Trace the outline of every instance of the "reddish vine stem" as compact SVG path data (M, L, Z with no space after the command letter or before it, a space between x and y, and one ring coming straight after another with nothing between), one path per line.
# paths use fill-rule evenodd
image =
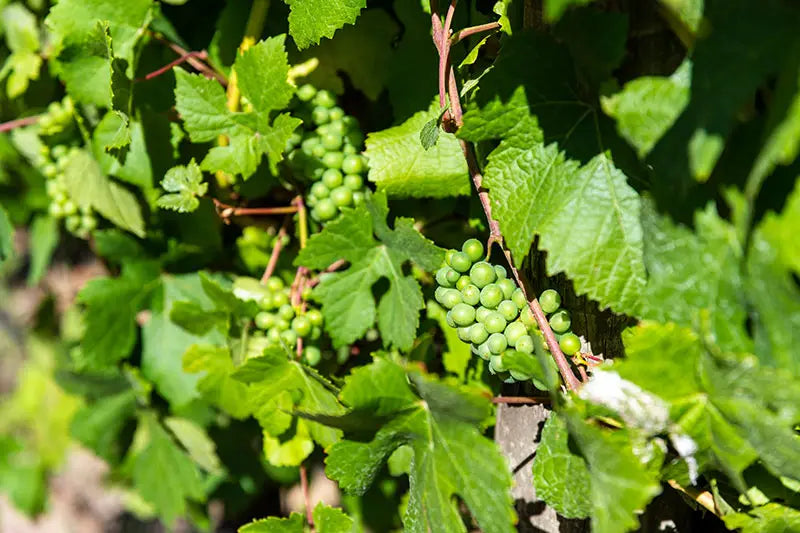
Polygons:
M459 138L461 147L468 164L469 171L490 228L490 235L487 245L487 255L492 244L497 243L501 248L517 284L523 292L551 353L568 390L577 390L581 383L572 371L568 361L561 350L557 340L536 298L528 298L525 287L514 264L509 250L505 247L502 234L498 223L492 216L488 192L482 186L482 176L474 153L470 144ZM440 56L439 69L439 80L440 102L444 102L444 87L449 81L450 110L455 130L463 125L463 112L452 68L448 74L449 52L451 41L449 37L450 23L458 0L451 0L444 27L441 26L437 0L431 0L433 39ZM446 80L443 76L449 76L450 80Z
M207 59L208 55L204 49L203 51L192 51L182 55L161 68L149 73L142 78L137 78L134 82L140 82L150 80L167 72L176 66L184 62L188 62L191 58Z
M326 268L322 273L328 273L333 272L337 270L346 264L346 261L342 259L339 259ZM307 286L312 287L316 286L320 281L320 276L316 276L308 281Z
M494 397L491 401L495 404L513 404L518 405L550 403L550 398L546 397L529 397L507 396L503 396L501 397Z
M228 82L227 78L221 73L212 67L194 57L190 57L186 61L194 68L208 77L216 79L222 86L227 86ZM190 54L190 52L179 45L167 39L162 35L158 33L152 33L153 37L160 42L164 44L180 56L184 56Z
M301 464L299 468L301 487L301 492L302 490L305 506L306 521L313 530L314 525L310 497L307 471L305 464Z
M36 115L34 116L26 117L9 121L4 123L0 123L0 133L10 131L17 128L26 126L34 124L39 121L41 115Z
M501 28L500 22L493 22L462 29L455 33L451 38L451 44L455 44L468 37L486 31L494 31Z
M256 215L254 216L263 215L288 214L292 214L298 211L298 207L295 205L288 206L266 207L249 208L232 206L224 203L215 198L213 200L218 215L226 221L233 216Z
M271 277L275 270L283 245L282 241L287 232L286 231L286 223L283 224L278 233L266 268L261 278L261 284L266 283L269 278Z

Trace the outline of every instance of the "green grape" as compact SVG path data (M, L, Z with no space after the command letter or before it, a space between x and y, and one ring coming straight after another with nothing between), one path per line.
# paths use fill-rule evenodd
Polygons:
M475 323L470 328L470 342L476 345L480 345L488 339L489 334L484 325L480 323Z
M504 299L511 299L514 293L517 288L515 283L511 280L506 278L501 278L496 283L501 289L504 295Z
M485 360L489 360L491 356L491 351L489 348L488 342L484 341L483 343L479 345L476 351L479 356L480 357Z
M559 341L559 345L563 353L568 356L572 356L580 350L581 346L581 342L578 336L571 332L563 335Z
M448 309L452 309L457 305L463 302L463 298L461 294L458 290L454 289L446 289L439 303Z
M329 168L333 168L340 169L344 156L343 152L326 152L322 158L322 162L325 167Z
M496 277L494 270L490 264L484 261L480 261L471 266L470 273L470 277L475 285L482 289L495 281Z
M344 158L342 165L342 170L347 174L360 174L365 171L365 167L363 159L360 155L349 155Z
M297 131L293 133L292 133L289 138L287 142L290 146L294 147L298 145L302 142L303 138L301 133Z
M61 190L61 186L59 182L55 180L51 180L46 182L46 191L48 196L52 198Z
M468 256L462 252L454 252L451 257L449 262L450 266L460 273L464 273L469 270L472 263Z
M470 284L461 289L462 296L465 303L474 306L478 304L480 300L480 290L474 285Z
M297 96L300 101L307 102L311 101L317 93L316 89L312 85L308 84L304 84L304 85L297 89Z
M495 272L498 279L504 279L507 277L507 273L505 268L503 266L499 265L494 265L494 268Z
M353 193L353 205L357 205L361 204L364 200L364 193L360 191L357 191Z
M342 152L346 155L353 155L358 153L358 149L356 147L349 143L349 139L345 138L345 143L342 149Z
M290 324L289 320L279 317L276 319L276 323L275 327L280 331L284 331L290 329Z
M287 295L283 292L275 292L272 297L272 308L279 308L283 305L288 303L289 299Z
M310 366L315 367L320 363L322 355L320 349L315 346L306 346L303 351L303 357L306 363Z
M521 352L528 353L533 353L534 349L534 343L533 338L529 335L522 335L517 341L515 347L516 350Z
M53 201L63 207L63 205L69 198L67 194L62 190L57 192L54 196Z
M312 329L310 338L312 339L310 340L315 340L319 339L322 333L322 329L321 328L317 326L313 326Z
M55 218L63 218L64 214L61 204L54 201L49 204L48 209L49 214Z
M516 347L518 340L523 336L527 335L527 329L525 325L519 321L516 321L509 323L504 332L504 334L510 346Z
M464 242L462 246L462 251L468 255L471 261L475 262L479 261L483 258L484 254L484 248L481 242L477 239L471 238Z
M486 318L489 314L493 312L493 311L485 307L481 306L479 306L476 310L476 320L479 322L484 323Z
M44 166L42 170L42 174L48 178L54 178L58 174L58 170L56 166L56 165L51 163Z
M459 275L459 277L456 283L456 289L461 290L467 286L471 284L471 280L468 275Z
M304 139L301 143L301 151L305 154L309 156L314 156L314 148L322 145L318 137L309 137Z
M440 287L437 287L434 293L434 297L437 302L441 304L443 300L445 294L448 289L449 288L442 286L438 286Z
M363 180L361 176L354 174L347 174L344 178L344 185L350 189L354 191L360 190L363 186Z
M327 221L333 219L336 215L338 210L335 203L329 198L321 199L315 208L315 210L318 216L321 221Z
M327 168L323 173L321 179L322 184L330 190L334 189L342 185L343 181L343 176L341 172L337 169L331 168Z
M313 291L311 287L306 286L302 289L301 294L301 299L304 300L308 300L312 295Z
M295 313L294 308L288 303L281 306L278 311L278 315L282 318L286 320L290 320L295 317Z
M475 308L465 303L459 303L452 307L452 317L454 322L459 326L469 326L474 322L475 316Z
M313 326L321 326L323 322L323 316L321 312L317 309L311 309L305 314Z
M268 330L275 325L275 320L273 314L265 311L261 311L255 315L255 323L256 327L262 330Z
M320 144L319 144L315 146L314 146L311 153L314 158L318 159L322 159L325 155L327 152L325 148L325 147Z
M63 211L66 216L75 215L78 211L78 207L72 200L68 200L63 203L62 207Z
M539 297L539 303L543 311L548 314L553 313L558 310L561 304L561 298L558 292L552 289L544 290Z
M273 344L279 344L281 339L281 330L276 327L272 327L274 328L269 329L267 333L267 339Z
M346 132L346 128L339 118L334 118L334 114L329 113L329 117L331 121L326 125L325 125L327 133L339 136L343 138Z
M449 326L453 328L457 328L458 327L453 319L452 314L452 310L448 310L446 314L446 321Z
M280 335L281 340L286 344L291 347L295 346L297 342L298 337L297 333L290 329L285 329L287 330L282 331Z
M494 375L500 374L505 370L502 366L502 361L501 357L496 355L489 356L490 357L488 366L490 373ZM496 364L501 368L496 368L495 365Z
M63 145L56 145L51 149L51 154L54 159L60 159L66 156L68 152L67 146Z
M470 342L470 327L458 327L457 330L457 334L460 340L464 342Z
M550 326L554 332L559 333L564 333L568 331L571 325L571 320L568 312L562 309L556 312L550 317L549 322Z
M447 265L450 265L453 256L456 252L456 250L451 249L447 249L445 253L445 261Z
M528 305L521 310L520 315L520 320L526 327L531 328L538 328L538 324L536 321L535 316Z
M500 333L504 331L506 327L507 322L503 316L498 313L493 311L488 314L484 319L483 323L489 333Z
M266 282L266 286L268 290L274 292L279 291L285 288L285 284L281 278L274 276L269 278Z
M316 106L320 106L328 109L333 108L336 104L336 98L334 94L330 91L326 90L319 90L313 100L313 102Z
M328 150L333 151L339 150L342 146L343 140L342 136L338 136L334 134L329 134L321 136L321 142L322 146Z
M305 316L301 315L294 318L291 323L291 327L294 332L300 337L305 337L311 333L312 327L311 321Z
M480 300L481 305L494 310L503 300L503 294L501 289L495 284L485 285L481 291Z
M517 306L510 300L503 300L497 307L497 311L509 322L515 321L519 313Z
M494 333L489 336L488 341L490 350L494 354L499 354L505 351L508 345L506 337L501 333Z
M332 121L340 121L344 118L345 114L343 110L339 106L330 107L329 114Z
M328 109L323 107L315 107L312 112L312 120L315 124L319 125L324 124L328 122L330 118Z
M67 216L65 220L65 227L70 233L74 233L78 232L81 228L81 219L80 215L76 215L72 214L74 215Z
M436 280L439 286L448 288L452 288L454 286L453 277L458 278L459 274L452 269L451 267L447 266L443 266L437 271L436 276Z
M353 195L352 191L348 187L340 186L333 190L330 197L334 204L338 207L346 207L352 204L353 199Z
M527 303L526 298L521 288L516 288L512 294L511 298L517 307L521 310L527 307Z

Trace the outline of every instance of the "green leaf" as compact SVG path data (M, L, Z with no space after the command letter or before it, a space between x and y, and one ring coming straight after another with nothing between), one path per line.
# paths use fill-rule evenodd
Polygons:
M54 251L59 242L59 231L56 219L46 216L37 216L32 222L30 230L30 244L31 262L28 273L27 280L28 285L37 285L45 273L49 265Z
M337 347L347 344L361 337L377 320L384 343L406 350L413 343L419 320L419 311L425 306L418 282L413 277L403 274L403 265L408 261L413 261L426 270L433 270L441 264L443 252L415 230L410 219L397 218L394 229L388 228L385 221L388 211L385 194L377 194L355 209L344 211L341 217L309 240L307 247L299 255L294 263L312 268L323 269L336 260L343 259L351 263L348 269L325 275L313 294L321 301L326 328ZM379 300L377 310L371 287L382 278L389 280L389 289Z
M565 421L555 413L552 413L544 425L533 463L533 481L537 497L544 501L561 515L568 518L586 518L590 516L592 508L591 493L591 476L584 458L572 451L568 445L569 437Z
M443 114L450 108L447 106L439 109L436 117L426 122L422 127L419 134L420 143L426 151L435 146L439 136L439 131Z
M102 397L92 404L82 407L73 419L71 427L71 434L83 444L108 461L116 461L122 453L118 439L119 433L123 427L134 414L136 407L136 393L132 390L127 390L114 395Z
M222 466L219 458L216 453L216 445L203 428L188 419L173 417L164 418L164 424L187 451L194 462L209 473L218 473L222 472Z
M111 367L130 354L136 339L136 314L145 307L153 290L158 286L158 269L156 265L146 262L126 263L120 278L99 278L89 281L79 293L78 301L86 306L85 322L86 328L81 344L81 365L89 369L105 369Z
M233 378L232 374L236 370L229 349L226 347L203 344L194 344L189 347L183 356L183 371L191 373L204 373L197 385L201 393L211 402L235 418L243 419L250 415L251 408L248 402L248 389L247 385Z
M447 371L455 374L460 378L464 378L470 361L472 357L471 345L459 339L457 329L449 326L446 321L446 310L433 300L427 301L427 313L428 317L436 320L440 329L444 336L447 348L442 355L443 365Z
M289 31L299 49L302 49L319 42L322 37L331 38L336 31L346 24L353 24L363 8L366 7L366 0L283 0L290 6L289 23Z
M298 513L291 513L290 517L286 518L271 517L255 521L239 528L237 533L303 533L304 529L304 519L302 515Z
M152 161L145 142L144 127L140 121L134 120L129 122L130 143L123 148L114 150L115 156L107 152L106 147L115 144L115 120L110 119L116 112L112 111L108 113L95 129L92 135L92 151L103 172L141 188L148 197L153 187L152 170Z
M64 180L71 198L79 207L90 207L121 228L129 231L140 237L144 237L145 229L140 207L134 195L125 188L110 179L102 173L97 163L89 153L83 150L77 150L70 155L64 171Z
M315 529L320 533L350 533L353 529L353 520L344 513L341 509L330 507L321 502L315 506L313 513L313 517Z
M435 120L440 111L438 104L432 104L428 111L417 113L401 125L377 132L371 133L367 137L365 154L370 162L369 180L375 183L380 191L384 191L391 196L408 197L442 197L468 194L471 188L466 161L457 140L453 134L443 132L434 146L427 150L420 144L420 132L424 125L431 120Z
M402 369L387 372L385 367L395 363L377 363L361 368L362 373L374 372L383 376L381 383L393 391L398 400L391 407L386 405L375 421L381 425L371 441L344 440L329 448L326 473L347 492L363 494L374 480L380 468L394 450L405 444L412 446L414 457L409 475L410 486L408 503L403 520L406 531L465 531L454 496L458 495L465 503L481 530L490 533L515 531L515 517L510 495L511 479L507 464L492 441L482 436L478 428L492 410L488 399L471 389L452 387L427 376L413 373L409 376L419 395L418 400L410 389ZM351 399L353 410L375 418L374 407L382 394L366 379L346 383L341 395Z
M777 503L769 503L745 512L734 513L723 516L724 524L731 530L737 530L743 533L784 533L800 531L800 511Z
M169 169L161 183L162 187L171 194L162 195L158 200L157 205L162 208L174 210L182 213L195 211L199 205L198 196L202 197L207 192L208 184L203 182L202 172L193 158L187 166L176 166Z
M294 91L292 86L288 83L287 78L289 70L288 60L284 46L285 36L279 35L262 41L252 46L236 58L233 68L236 73L238 84L243 96L260 112L266 114L273 110L283 109L290 101Z
M0 18L5 35L6 44L12 53L8 57L0 72L0 80L8 75L6 90L8 97L12 99L24 93L28 89L29 81L38 79L42 60L38 53L40 45L39 32L36 18L22 3L14 3L3 8Z
M129 118L122 112L113 110L108 112L101 122L105 123L103 127L108 130L109 134L104 146L105 151L109 151L122 148L130 144L131 140L131 131Z
M0 265L14 255L14 228L4 207L0 203Z
M158 421L154 414L146 413L140 416L139 424L128 459L134 485L139 495L154 507L160 517L169 525L187 511L187 500L204 501L205 495L202 481L196 466L187 454L182 451L174 442Z
M176 108L184 122L185 128L192 142L205 142L213 140L223 134L233 135L239 129L226 106L226 100L225 91L217 81L208 79L199 74L191 74L180 68L174 69L176 80L175 94L176 102Z
M617 128L621 136L635 147L640 158L644 158L676 120L688 103L691 80L691 62L687 59L670 77L652 76L643 76L626 83L620 92L609 96L603 96L601 100L603 111L617 121Z
M594 0L544 0L544 10L546 19L551 22L558 20L570 7L585 5L590 3Z

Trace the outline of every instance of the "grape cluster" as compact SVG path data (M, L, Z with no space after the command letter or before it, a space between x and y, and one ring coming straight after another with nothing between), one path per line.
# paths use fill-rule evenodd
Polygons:
M298 107L294 112L303 119L305 127L302 132L295 132L288 142L287 151L289 164L293 171L307 179L312 179L307 199L312 218L319 222L326 222L336 217L342 208L356 205L363 201L365 190L364 179L367 169L365 158L360 153L364 138L356 119L346 114L336 103L336 97L329 91L316 89L310 85L302 85L297 92Z
M542 339L542 334L522 290L508 277L504 267L484 262L484 247L477 239L469 239L463 245L461 251L449 250L446 255L446 264L436 272L437 288L435 292L435 300L448 310L446 317L448 325L457 329L458 336L462 341L472 343L472 351L488 362L489 371L510 382L528 380L532 377L512 369L507 369L502 357L509 349L530 354L534 352L534 338ZM570 356L580 348L580 341L570 330L570 315L560 307L560 298L555 291L547 290L542 295L550 314L550 327L560 336L562 349Z
M235 280L233 288L234 295L244 301L255 301L260 310L253 318L256 330L251 338L247 348L248 357L260 356L266 348L280 346L293 350L298 341L301 337L305 341L302 356L303 360L311 366L316 366L322 358L322 351L313 342L319 340L322 334L323 317L320 311L314 308L303 311L292 306L290 302L290 289L278 276L272 276L263 284L254 278L240 277Z
M37 123L40 135L54 135L66 130L73 122L73 117L75 110L74 104L71 97L67 96L60 102L52 102L48 105L47 112L41 116Z
M247 226L243 228L242 235L236 239L236 244L239 256L247 270L251 272L262 270L266 267L273 249L279 238L281 239L281 245L285 248L290 242L289 234L285 234L279 237L273 226L265 230L256 226Z
M77 150L63 145L56 145L52 149L43 144L36 166L47 179L46 186L46 191L50 199L49 214L56 219L63 219L66 229L75 236L86 239L97 226L97 220L90 207L83 207L79 208L69 195L63 175L63 171L67 163L71 150Z

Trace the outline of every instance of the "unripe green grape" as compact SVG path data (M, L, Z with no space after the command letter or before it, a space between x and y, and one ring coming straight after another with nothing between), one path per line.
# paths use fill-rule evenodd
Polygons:
M90 214L88 215L82 215L81 220L81 224L83 231L88 232L86 233L93 231L97 226L97 218Z
M310 321L313 326L321 326L323 322L323 316L321 312L317 309L311 309L305 314Z
M495 284L485 285L481 291L480 302L483 306L494 310L503 300L503 294L501 289Z
M534 349L534 343L533 338L529 335L522 335L517 341L515 347L516 350L521 352L528 353L533 353Z
M476 351L477 355L483 359L488 361L491 356L491 350L489 349L488 342L485 341L477 347Z
M58 170L55 164L50 163L50 164L45 165L42 170L42 173L45 177L50 178L54 178L58 174Z
M353 203L355 206L359 205L363 202L365 197L363 192L361 191L355 191L353 194Z
M257 313L255 317L255 323L256 327L262 330L268 330L275 325L275 321L274 317L270 312L262 311Z
M363 178L356 174L347 174L344 178L344 186L345 186L354 191L360 190L363 186Z
M346 207L352 204L353 199L353 195L352 191L348 187L340 186L333 190L330 197L334 204L338 207Z
M72 215L66 217L65 222L65 227L70 233L74 233L78 232L81 228L81 219L80 215Z
M322 146L328 150L333 151L339 150L342 146L343 140L342 136L337 135L329 133L321 137L321 142Z
M453 319L452 314L452 310L448 310L446 314L446 321L449 326L453 328L457 328L458 327L454 320Z
M272 304L273 300L273 294L269 292L264 292L266 293L262 295L256 300L257 306L258 304L259 309L266 310L270 310L274 308Z
M439 303L448 309L453 309L457 305L463 302L463 298L461 294L458 290L454 289L446 289L443 294L441 301Z
M55 195L57 193L61 190L61 185L58 181L54 180L46 181L46 191L48 196L52 199Z
M320 144L314 146L311 152L311 154L314 158L322 160L321 159L328 153L325 148L325 147Z
M353 154L355 155L347 155L344 159L342 163L342 170L347 174L362 174L365 170L365 165L362 157L359 155Z
M300 147L301 151L307 155L312 156L314 147L321 146L320 139L315 136L313 137L308 137L302 140Z
M508 300L512 298L514 292L517 288L515 283L511 280L506 278L502 278L497 281L496 284L503 291L504 299Z
M286 320L292 320L295 316L295 309L288 303L281 306L278 311L278 315L282 318Z
M474 323L475 315L475 308L465 303L459 303L452 308L452 317L457 326L468 326Z
M447 266L443 266L436 272L435 277L437 284L441 287L452 288L454 284L449 280L447 275L448 271L452 271L457 275L453 269Z
M480 290L475 285L469 284L461 289L462 296L465 303L471 306L474 306L478 304L480 300Z
M501 333L494 333L489 336L488 340L489 346L490 351L494 354L499 354L505 351L508 346L506 337Z
M456 250L451 249L447 249L445 255L445 264L450 265L452 258L453 255L455 254Z
M479 261L483 258L484 254L484 248L481 242L477 239L471 238L464 242L462 246L462 251L468 255L471 261L475 262Z
M312 112L312 120L315 124L319 125L327 123L330 119L328 109L323 107L315 107Z
M571 320L568 312L562 309L553 313L549 320L550 327L557 333L564 333L568 331L571 325Z
M287 319L280 317L276 315L275 327L280 331L284 331L290 329L291 325L289 321Z
M437 287L434 293L434 297L436 301L440 304L441 304L444 298L445 293L448 289L449 288L444 286L441 286Z
M317 93L316 89L310 84L305 84L299 87L296 94L299 100L305 102L311 101Z
M64 215L63 209L60 203L54 201L49 204L48 209L49 214L55 218L62 218Z
M280 291L282 292L277 292L273 293L272 298L272 308L279 308L283 305L287 304L289 300L288 296L284 292Z
M321 352L319 348L315 346L306 346L303 351L303 357L306 363L310 366L315 367L320 363L321 359Z
M67 194L62 190L58 191L57 191L53 198L53 201L63 207L63 205L69 198Z
M51 149L51 154L54 159L58 159L62 158L66 156L68 152L67 146L63 145L56 145Z
M504 300L498 305L497 310L508 322L512 322L518 317L519 311L516 305L510 300Z
M527 335L527 329L525 325L519 321L516 321L509 323L504 332L504 334L510 346L516 347L518 340L523 336Z
M558 310L561 304L561 298L558 292L552 289L544 290L539 297L539 303L543 311L548 314L553 313Z
M279 291L285 288L285 284L281 278L276 276L271 276L273 277L268 278L265 284L268 290L274 292Z
M310 334L312 329L312 325L310 321L306 316L301 315L296 317L292 320L291 327L294 331L299 337L305 337Z
M486 318L489 314L493 312L493 311L485 307L481 306L479 306L476 310L476 320L479 322L484 323Z
M349 141L345 136L345 143L342 148L342 152L346 155L350 155L357 154L359 150L356 147L349 143Z
M301 299L304 300L308 300L312 295L313 291L311 287L306 286L302 288L301 295Z
M471 266L470 273L470 277L475 285L482 289L495 281L496 277L494 270L490 264L484 261L480 261Z
M581 346L581 342L578 336L571 332L563 335L559 341L559 345L563 353L568 356L572 356L580 350Z
M295 130L290 136L287 142L287 143L293 147L297 146L298 145L302 142L303 138L302 134L300 132L296 131Z
M344 118L345 114L343 110L339 107L338 106L330 107L329 114L332 121L341 121L342 118Z
M521 310L527 307L527 302L524 294L521 288L516 288L512 294L511 298L515 305Z
M470 327L458 327L457 330L457 334L460 340L464 342L469 343L470 341Z
M336 98L334 94L330 91L326 90L319 90L313 99L313 103L317 106L321 106L327 109L333 108L336 104Z
M483 323L489 333L500 333L504 331L506 327L507 323L504 317L498 313L493 311L486 316Z
M63 211L66 216L75 215L78 211L78 207L72 200L68 200L63 203L62 207Z
M282 331L280 335L282 341L289 346L292 347L296 345L298 337L297 333L290 329L285 329L287 330Z
M499 265L494 265L494 268L495 272L498 279L504 279L507 277L507 273L505 268L503 266Z
M526 305L520 312L520 320L526 327L531 328L538 328L538 323L537 323L534 315L529 306Z
M322 184L330 190L334 189L342 185L343 181L343 176L341 172L337 169L331 168L327 168L323 173L321 179Z
M315 209L318 216L321 221L327 221L333 219L336 215L338 211L335 203L329 198L326 198L319 201Z
M489 334L484 325L480 323L475 323L470 328L470 342L476 345L480 345L488 339Z
M450 267L447 267L446 276L447 281L452 285L455 284L457 289L461 279L463 276L459 273Z
M333 114L329 112L329 117L331 121L326 126L326 131L327 133L339 136L343 138L346 132L346 128L344 124L339 119L335 118Z
M315 340L319 339L322 333L322 329L318 326L313 326L312 329L310 337L311 340Z
M279 344L281 339L281 330L276 327L272 327L272 328L268 330L266 338L273 344Z
M471 280L468 275L460 275L460 276L456 283L456 287L459 291L471 284Z
M329 168L333 168L340 169L344 156L343 152L326 152L322 158L322 162L325 167Z
M470 270L472 263L468 256L462 252L454 252L451 257L449 263L452 268L461 273L464 273Z

